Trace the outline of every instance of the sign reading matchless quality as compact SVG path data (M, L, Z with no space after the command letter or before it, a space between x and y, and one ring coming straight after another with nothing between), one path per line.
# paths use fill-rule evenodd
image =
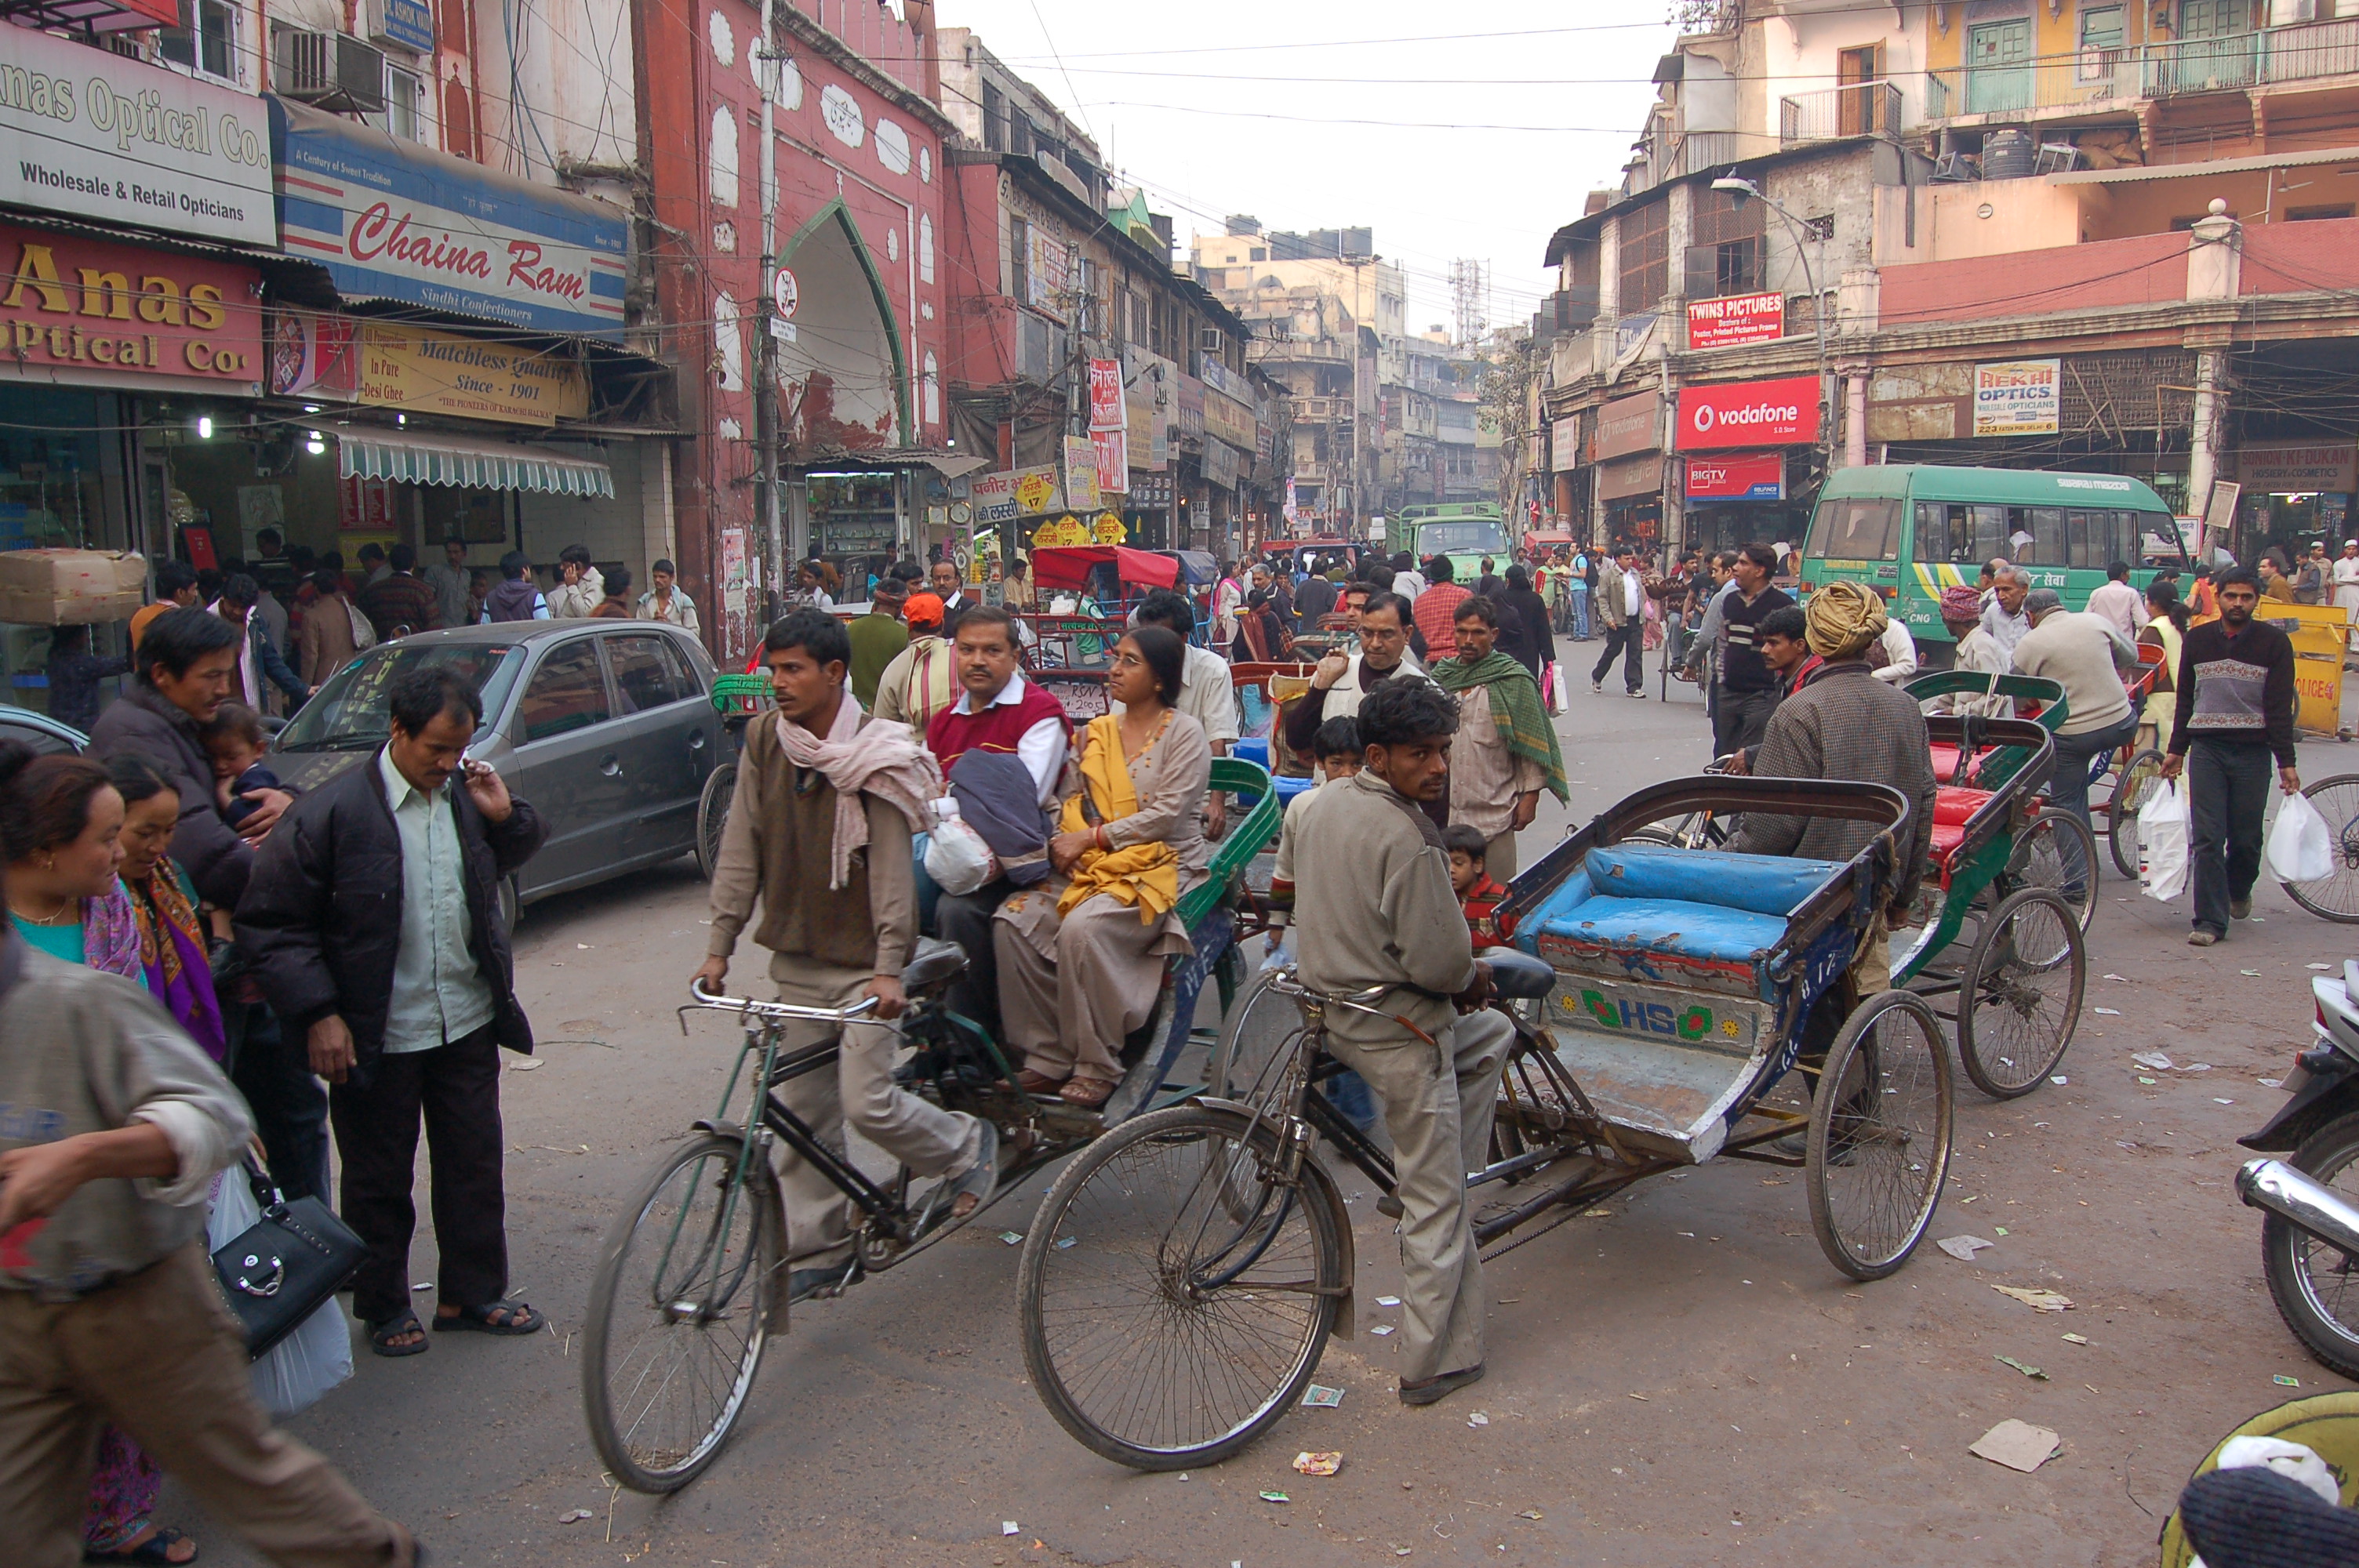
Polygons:
M271 196L273 166L268 122L260 98L186 78L144 62L17 27L4 27L0 38L0 202L67 212L80 218L269 247L279 238Z
M321 263L344 298L397 300L541 331L619 337L623 328L627 228L624 214L604 203L517 179L298 103L269 100L284 243L290 254Z
M1977 438L2057 434L2060 420L2060 361L2057 359L1977 363L1974 368L1973 435Z
M586 417L589 403L588 377L574 358L520 344L509 344L390 323L363 322L360 327L358 401L370 405L507 422L550 425L560 418Z
M1791 377L1774 381L1685 387L1680 390L1678 402L1677 447L1681 450L1777 445L1816 441L1820 432L1819 384L1815 377Z

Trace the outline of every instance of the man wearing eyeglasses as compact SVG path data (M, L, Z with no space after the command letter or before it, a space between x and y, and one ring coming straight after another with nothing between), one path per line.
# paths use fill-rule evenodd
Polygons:
M1310 690L1286 710L1283 733L1288 748L1299 757L1311 757L1319 727L1330 719L1355 717L1366 695L1389 680L1403 678L1428 679L1427 672L1410 651L1410 604L1397 593L1379 591L1368 595L1360 608L1356 632L1358 648L1347 654L1340 649L1326 655L1314 669ZM1447 825L1447 795L1444 791L1437 813L1428 806L1437 827Z

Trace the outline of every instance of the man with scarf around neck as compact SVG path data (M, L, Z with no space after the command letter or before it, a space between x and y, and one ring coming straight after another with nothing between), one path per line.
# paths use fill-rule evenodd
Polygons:
M1568 792L1559 742L1529 669L1497 648L1498 610L1493 599L1478 595L1462 599L1455 608L1453 627L1457 654L1432 665L1431 679L1457 697L1461 721L1450 750L1449 800L1451 824L1473 827L1487 839L1486 868L1490 876L1511 882L1517 870L1516 834L1531 825L1543 787L1565 801Z
M771 625L762 649L777 705L774 721L750 725L712 887L710 955L692 979L717 992L759 895L762 912L754 940L772 954L769 971L782 1002L832 1010L875 999L874 1019L841 1027L836 1073L803 1073L777 1091L820 1139L841 1153L847 1126L921 1177L940 1176L953 1184L953 1216L973 1212L996 1182L995 1130L975 1118L935 1107L893 1082L899 1036L890 1023L906 1007L899 978L917 930L911 838L927 802L943 793L939 769L905 725L870 719L844 689L851 648L845 628L831 614L806 607ZM857 1271L845 1197L823 1174L788 1152L781 1173L790 1249L789 1301L848 1281ZM785 1047L799 1051L838 1032L824 1024L790 1025Z
M1886 909L1876 912L1857 952L1852 973L1861 997L1889 989L1888 929L1906 915L1927 866L1937 787L1931 766L1929 734L1918 703L1898 688L1875 679L1864 656L1881 636L1888 619L1879 597L1860 584L1841 581L1820 587L1804 611L1808 645L1820 664L1777 705L1748 771L1756 777L1852 780L1891 785L1909 801L1909 816L1902 826L1895 874ZM1871 822L1748 813L1731 847L1740 852L1842 861L1856 854L1879 830Z

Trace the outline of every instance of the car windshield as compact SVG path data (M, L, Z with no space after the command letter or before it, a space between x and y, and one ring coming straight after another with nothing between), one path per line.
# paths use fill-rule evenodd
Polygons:
M283 752L335 752L375 748L388 738L388 694L394 680L415 670L449 668L469 680L482 698L487 720L498 713L526 659L523 649L511 645L406 642L371 649L329 678L278 736L275 749Z
M1421 524L1418 533L1419 553L1422 558L1443 554L1502 553L1505 543L1500 524L1487 519L1463 520Z

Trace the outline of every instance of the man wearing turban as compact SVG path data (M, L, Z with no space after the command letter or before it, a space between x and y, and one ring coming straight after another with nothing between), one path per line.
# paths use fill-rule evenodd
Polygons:
M1874 678L1864 655L1886 629L1887 618L1880 598L1863 585L1839 580L1818 589L1805 608L1808 646L1822 665L1776 708L1749 771L1753 776L1864 781L1897 788L1909 802L1909 816L1897 829L1895 876L1881 909L1864 935L1853 970L1860 996L1889 987L1887 931L1893 918L1906 914L1926 870L1936 791L1928 732L1917 703L1903 691ZM1858 853L1878 830L1869 822L1748 813L1732 846L1740 852L1843 861Z

